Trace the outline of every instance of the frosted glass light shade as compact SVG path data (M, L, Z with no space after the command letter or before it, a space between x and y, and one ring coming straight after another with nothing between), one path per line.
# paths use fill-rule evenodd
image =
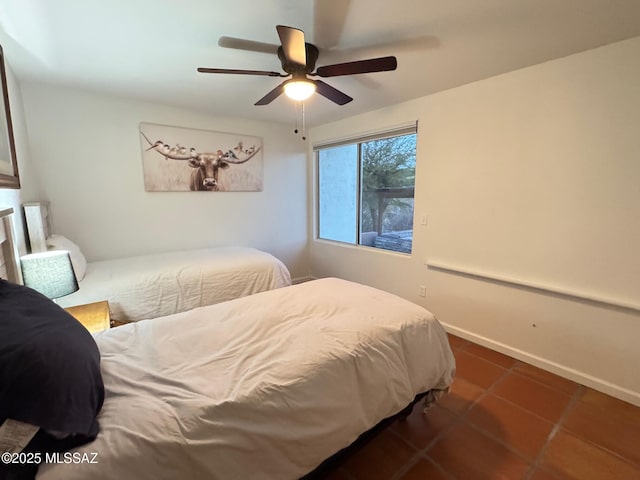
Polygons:
M300 101L308 99L316 90L316 84L308 80L291 80L284 84L284 91L287 96L292 99Z
M24 285L33 289L52 299L58 298L73 293L79 289L77 281L68 251L57 250L37 253L22 256L20 260Z

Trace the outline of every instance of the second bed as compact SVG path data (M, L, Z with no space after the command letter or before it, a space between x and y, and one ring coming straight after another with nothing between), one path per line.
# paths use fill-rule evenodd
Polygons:
M280 260L263 251L246 247L218 247L165 253L93 262L87 264L86 273L79 283L79 291L57 300L60 306L67 307L108 300L112 318L122 322L137 321L185 311L201 306L209 305L264 291L291 285L290 272Z

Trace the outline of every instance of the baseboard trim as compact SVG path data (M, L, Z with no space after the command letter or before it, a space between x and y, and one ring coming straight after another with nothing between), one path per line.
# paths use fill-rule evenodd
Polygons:
M512 347L443 322L440 322L447 332L512 357L576 382L599 391L640 407L640 393L632 391L620 386L565 366Z

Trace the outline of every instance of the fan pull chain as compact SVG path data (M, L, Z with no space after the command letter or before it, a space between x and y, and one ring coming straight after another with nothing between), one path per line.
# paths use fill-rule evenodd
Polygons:
M306 139L305 119L305 104L303 100L302 103L302 140L305 141Z
M306 136L305 113L305 106L304 101L295 102L294 103L295 112L294 133L296 134L301 133L302 136L302 140L306 140ZM301 106L301 129L298 128L298 102Z

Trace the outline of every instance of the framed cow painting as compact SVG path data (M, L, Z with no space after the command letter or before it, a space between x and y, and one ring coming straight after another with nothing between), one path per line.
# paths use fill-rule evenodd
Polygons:
M262 138L253 136L146 123L140 123L139 128L143 165L145 191L261 191L263 180L263 163Z

